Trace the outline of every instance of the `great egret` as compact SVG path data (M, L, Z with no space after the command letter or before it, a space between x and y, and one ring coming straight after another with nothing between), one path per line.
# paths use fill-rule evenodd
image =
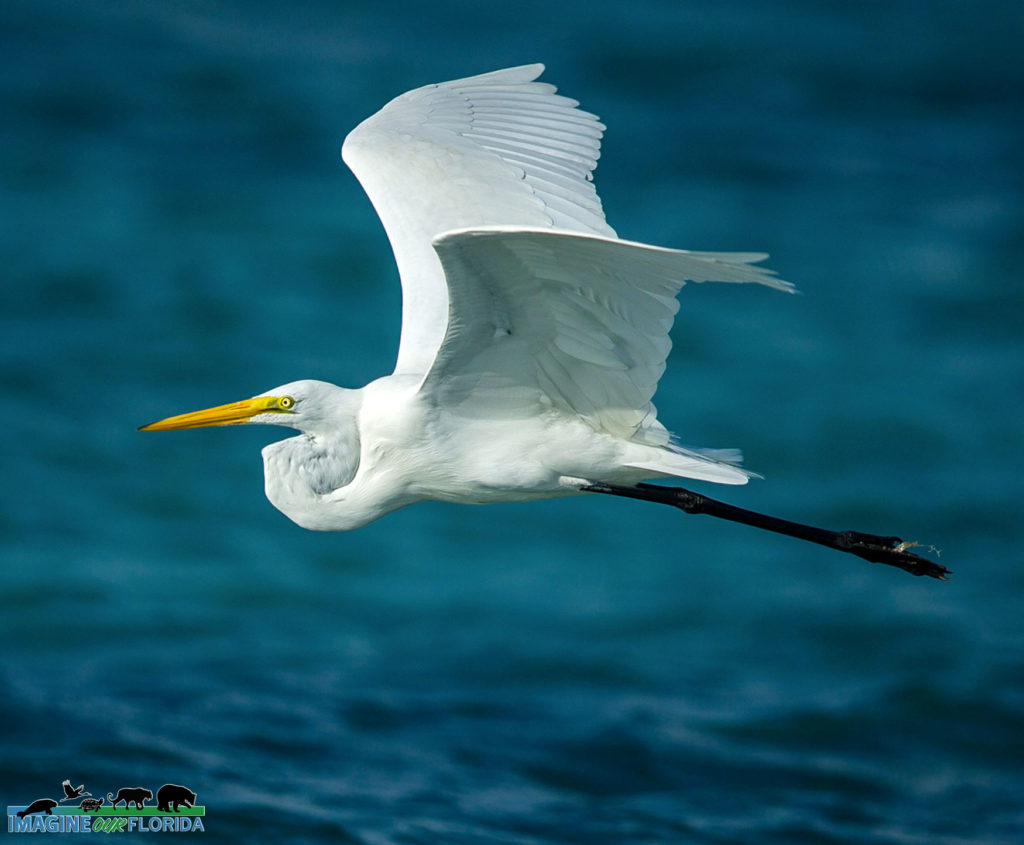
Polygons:
M419 88L399 96L348 134L341 154L372 200L392 243L404 290L401 337L395 372L354 391L315 380L294 381L243 401L165 419L142 427L148 431L243 423L289 426L302 434L264 447L265 491L271 503L299 525L314 530L356 529L400 507L428 499L462 503L517 501L599 492L657 501L802 537L920 574L942 577L946 570L907 551L899 538L824 531L735 508L689 491L641 484L643 479L673 477L732 484L748 482L737 452L682 448L658 420L651 400L671 345L668 334L678 307L676 295L686 281L751 282L789 293L793 286L757 264L765 254L675 251L620 239L607 223L592 181L604 125L538 78L544 67L537 63Z

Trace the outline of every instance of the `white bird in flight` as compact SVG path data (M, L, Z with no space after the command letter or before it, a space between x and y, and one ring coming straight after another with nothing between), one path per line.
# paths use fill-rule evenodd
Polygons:
M143 431L248 423L288 426L301 434L264 447L265 492L270 502L298 525L312 530L351 530L404 506L426 500L479 504L530 500L597 492L658 501L798 536L937 578L933 563L910 553L898 538L824 531L735 508L689 491L638 483L646 479L671 477L744 485L751 474L739 467L737 451L684 449L660 423L651 400L666 363L679 290L687 282L753 283L791 293L793 286L756 264L768 256L757 253L712 253L668 249L620 239L606 221L592 178L605 126L549 84L537 81L544 65L532 64L414 89L393 100L347 135L341 154L370 197L392 244L404 291L401 336L395 372L354 390L315 380L293 381L246 400L152 422Z

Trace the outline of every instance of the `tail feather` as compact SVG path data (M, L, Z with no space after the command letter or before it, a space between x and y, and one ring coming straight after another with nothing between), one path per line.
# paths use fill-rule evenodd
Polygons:
M750 472L722 459L739 457L737 450L711 450L693 451L674 447L659 450L648 458L628 462L626 466L651 472L657 475L694 479L734 485L746 484L751 477L757 477L755 473Z

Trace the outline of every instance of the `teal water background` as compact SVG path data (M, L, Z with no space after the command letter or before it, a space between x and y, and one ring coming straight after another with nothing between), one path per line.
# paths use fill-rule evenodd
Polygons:
M4 432L0 559L0 800L16 806L56 792L65 776L95 792L185 783L207 808L206 835L220 842L501 843L1015 843L1024 840L1024 481L1024 78L1022 6L991 2L758 2L294 3L9 1L0 16L0 411ZM699 487L739 505L827 526L896 534L938 545L955 578L943 585L765 533L638 503L603 498L487 507L420 504L349 535L300 531L264 501L259 449L275 432L236 428L144 436L134 427L165 415L235 400L302 376L356 387L390 370L397 345L400 295L388 243L363 192L337 156L345 132L396 94L419 85L530 61L609 126L596 179L610 222L626 238L702 250L765 250L802 296L732 286L687 286L657 404L662 420L690 445L743 448L748 466L766 477L742 489Z

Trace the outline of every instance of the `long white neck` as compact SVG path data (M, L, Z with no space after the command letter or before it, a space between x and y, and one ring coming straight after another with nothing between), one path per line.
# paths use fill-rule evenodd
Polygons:
M274 389L276 393L295 395L295 417L271 416L259 421L298 428L303 434L268 445L263 450L266 495L272 504L297 524L311 530L353 530L397 509L423 498L415 483L416 473L415 448L409 448L421 434L422 421L409 413L392 413L395 402L406 403L409 385L392 377L378 380L359 390L347 390L322 382L297 382ZM361 419L370 432L360 432Z
M299 525L312 530L343 530L346 526L339 526L337 509L331 506L331 496L351 484L360 466L360 437L358 417L363 392L321 385L320 390L331 388L331 401L323 403L323 407L330 407L329 416L303 421L303 434L267 445L263 451L266 496L275 507ZM370 521L354 513L353 528Z

